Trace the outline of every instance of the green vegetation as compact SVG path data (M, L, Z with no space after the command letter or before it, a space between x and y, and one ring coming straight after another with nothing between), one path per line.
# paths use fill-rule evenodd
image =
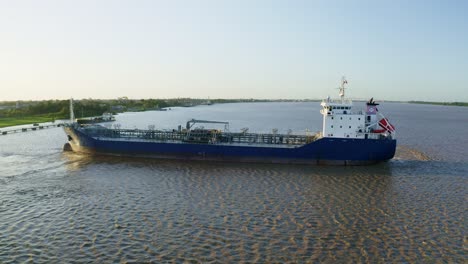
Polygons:
M65 119L69 118L69 100L49 100L47 101L30 101L17 103L1 103L2 108L0 111L0 127L4 127L27 124L50 122L59 119ZM83 102L77 102L75 105L87 110L82 112L87 116L100 115L108 108L94 102L92 103L85 101Z
M17 107L17 103L4 103L0 104L5 108L0 110L0 128L4 127L27 124L40 123L45 122L49 122L53 121L57 119L63 119L69 117L68 101L64 100L62 101L48 100L50 101L32 102L23 102Z
M31 117L17 118L0 118L0 128L6 127L13 126L28 124L39 123L50 122L54 120L53 118L42 116L29 116Z
M0 102L0 128L5 127L18 125L48 122L59 119L68 119L70 115L69 108L69 100L48 100L46 101L33 101L11 102ZM103 100L83 99L74 101L74 110L76 118L99 116L106 112L110 112L114 113L130 111L138 111L157 110L161 108L179 106L191 106L203 104L208 104L207 100L203 99L195 99L183 98L163 100L164 99L150 99L132 100L124 97L112 100ZM220 100L216 103L234 102L237 100Z
M468 102L436 102L418 101L409 101L409 103L420 104L426 104L439 105L456 106L468 106Z

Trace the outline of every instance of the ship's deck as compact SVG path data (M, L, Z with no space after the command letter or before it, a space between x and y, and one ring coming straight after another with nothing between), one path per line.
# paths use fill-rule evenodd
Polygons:
M128 141L149 142L170 143L174 144L179 143L206 144L238 146L273 147L284 148L294 148L299 147L314 141L321 137L320 133L313 135L276 134L242 133L223 132L216 130L164 131L158 130L119 129L108 129L101 127L87 127L79 129L86 134L96 139L110 141Z

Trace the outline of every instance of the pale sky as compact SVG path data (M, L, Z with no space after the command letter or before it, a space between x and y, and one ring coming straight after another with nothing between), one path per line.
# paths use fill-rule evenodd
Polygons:
M122 96L133 98L172 98L181 97L297 99L335 97L341 76L345 74L349 83L347 95L354 98L376 98L388 100L468 101L468 1L372 0L367 1L261 0L166 1L150 0L54 0L0 0L0 100L31 100L77 98L114 98Z

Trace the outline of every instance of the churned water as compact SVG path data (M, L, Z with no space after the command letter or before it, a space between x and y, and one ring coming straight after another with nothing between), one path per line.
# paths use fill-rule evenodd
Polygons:
M461 263L466 261L467 240L466 231L466 213L468 162L468 108L390 103L385 103L380 109L398 129L398 151L395 159L378 165L358 167L340 167L169 161L81 155L61 152L67 137L60 128L0 136L0 263L57 263L182 262L197 263L278 262L317 263L368 262L372 263L435 262ZM318 103L251 103L175 108L165 112L126 113L117 116L117 123L129 128L145 128L149 125L165 128L174 128L191 118L230 121L232 131L248 126L251 131L268 131L272 129L316 132L322 127Z

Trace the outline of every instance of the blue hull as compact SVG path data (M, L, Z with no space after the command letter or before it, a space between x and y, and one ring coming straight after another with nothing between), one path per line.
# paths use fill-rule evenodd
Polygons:
M360 139L322 138L308 144L294 148L289 148L261 146L246 146L213 144L177 143L168 143L141 141L103 140L93 138L72 127L66 127L65 131L69 136L71 148L75 151L116 155L178 159L208 160L254 162L306 164L330 164L353 165L370 164L388 160L394 157L396 146L396 139Z

